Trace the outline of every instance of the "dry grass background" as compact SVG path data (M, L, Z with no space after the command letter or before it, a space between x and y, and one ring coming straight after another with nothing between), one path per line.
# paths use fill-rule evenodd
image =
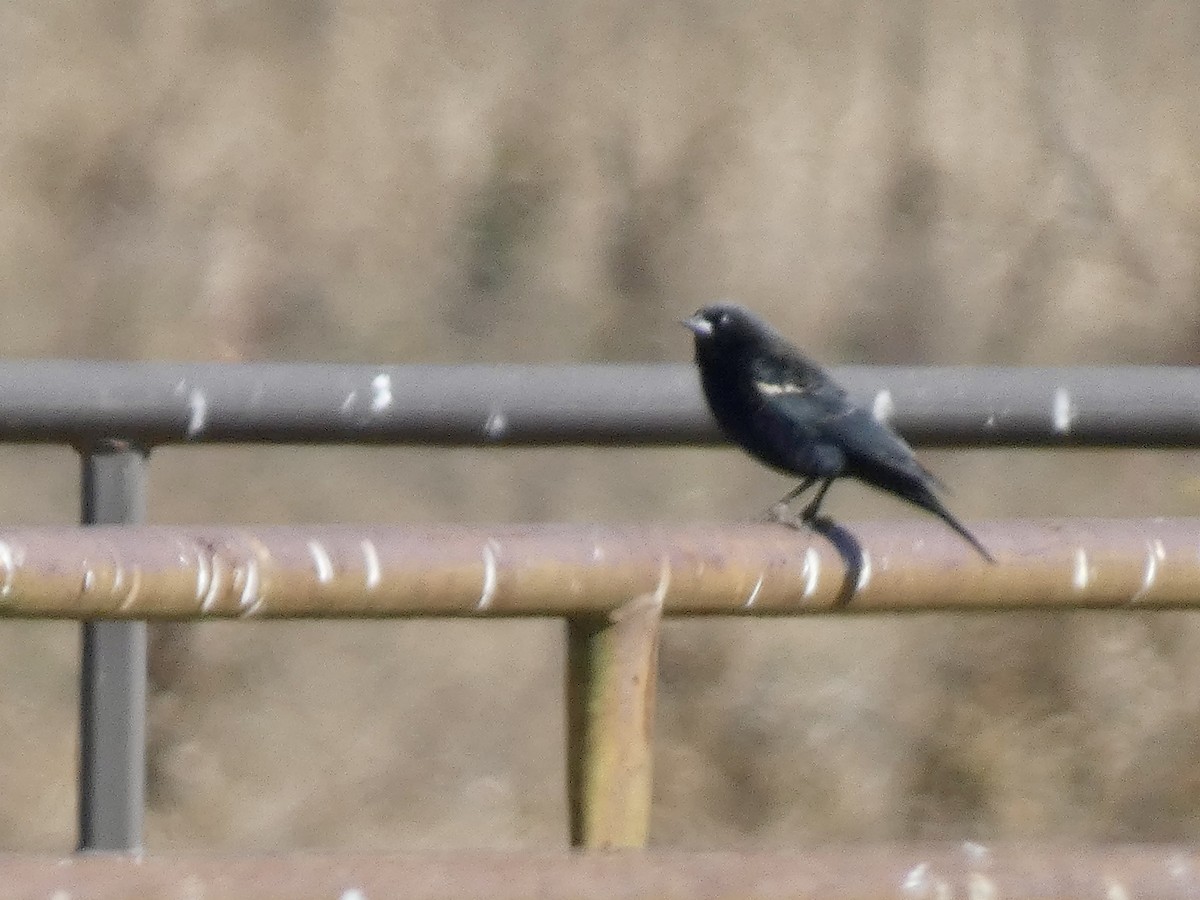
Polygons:
M394 361L578 361L687 359L688 339L672 322L704 302L727 295L757 307L826 361L1191 363L1198 354L1200 269L1200 8L1187 0L982 3L855 2L730 4L696 0L489 3L478 0L219 0L110 0L89 4L16 0L0 10L0 352L13 356ZM1081 615L672 623L663 648L653 840L678 845L794 845L823 837L1198 837L1200 829L1200 629L1191 614ZM214 624L162 636L153 675L149 848L518 846L564 841L560 628L552 623ZM165 450L154 461L151 513L157 522L625 520L746 517L786 486L732 451L586 451L304 450ZM0 632L0 845L63 848L73 843L76 628L7 622ZM1197 508L1196 461L1191 453L929 453L965 518L1019 514L1188 514ZM0 459L0 517L13 524L73 521L76 486L69 452L5 448ZM907 514L891 501L848 487L833 492L831 510L847 517Z

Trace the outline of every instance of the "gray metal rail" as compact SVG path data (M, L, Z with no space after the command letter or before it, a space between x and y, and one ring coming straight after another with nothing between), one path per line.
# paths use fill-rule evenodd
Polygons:
M285 364L206 364L13 361L0 363L0 442L69 443L80 447L116 437L144 447L185 443L407 443L469 446L717 444L722 441L703 401L692 365L482 366L386 366ZM1200 445L1200 369L1158 367L1054 368L896 367L844 367L833 371L855 396L891 422L913 443L929 446L1183 447Z
M691 365L487 366L416 366L129 363L33 360L0 362L0 443L56 443L74 445L83 455L83 524L139 522L143 516L147 452L164 444L221 443L421 444L469 446L718 444L722 441L703 400ZM1183 447L1200 445L1200 371L1182 368L945 368L849 367L833 371L855 396L917 444L943 446L1108 447ZM137 622L101 622L84 625L81 698L80 847L86 850L132 850L140 846L144 792L145 625Z

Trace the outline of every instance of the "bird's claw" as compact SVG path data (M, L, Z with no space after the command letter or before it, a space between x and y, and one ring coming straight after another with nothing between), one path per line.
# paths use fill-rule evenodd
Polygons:
M773 505L766 511L765 518L768 522L779 524L797 530L810 529L812 524L808 516L794 514L786 503L780 502Z
M791 513L787 504L783 502L777 502L767 509L764 516L765 520L769 522L780 523L785 523L795 519L795 515Z

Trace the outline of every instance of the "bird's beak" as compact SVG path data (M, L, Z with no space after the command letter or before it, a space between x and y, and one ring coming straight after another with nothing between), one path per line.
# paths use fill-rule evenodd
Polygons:
M706 319L698 315L681 320L681 324L686 327L699 337L711 337L714 331L713 324Z

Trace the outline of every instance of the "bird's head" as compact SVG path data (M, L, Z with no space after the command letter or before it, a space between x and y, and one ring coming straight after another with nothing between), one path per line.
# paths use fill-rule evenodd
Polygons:
M723 302L702 308L692 316L682 321L683 325L693 332L698 354L702 351L753 345L761 342L772 333L770 327L747 310L736 304Z

